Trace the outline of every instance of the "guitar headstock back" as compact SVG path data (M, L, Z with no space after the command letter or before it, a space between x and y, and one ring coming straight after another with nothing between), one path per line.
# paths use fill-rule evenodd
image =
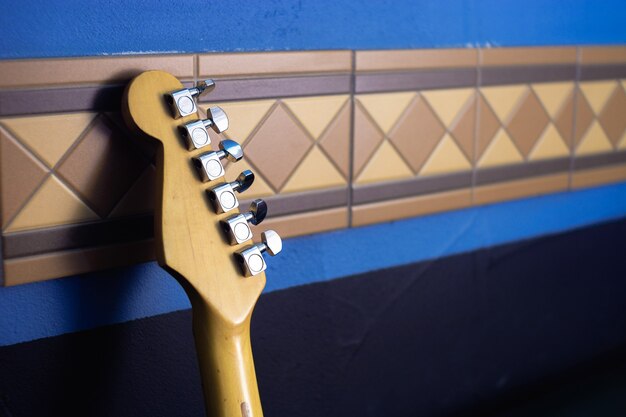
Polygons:
M174 92L199 93L203 88L185 89L176 77L161 71L148 71L137 76L128 86L124 96L123 111L127 124L157 142L158 196L155 211L155 234L158 262L178 279L185 288L193 303L201 302L228 323L241 323L249 316L265 284L265 274L261 271L251 276L249 267L261 267L247 263L249 259L243 259L248 255L259 255L270 247L263 244L251 245L252 232L247 236L240 233L237 239L228 236L228 223L256 224L251 213L240 214L236 206L231 209L232 198L237 202L235 191L242 192L253 180L253 174L248 171L247 185L219 175L222 157L235 161L243 157L240 146L232 141L223 141L219 150L211 150L211 146L204 146L202 129L212 128L218 131L229 124L220 108L214 108L206 121L199 121L194 107L190 109L188 101L181 101L181 112L177 114ZM266 268L261 255L262 269Z

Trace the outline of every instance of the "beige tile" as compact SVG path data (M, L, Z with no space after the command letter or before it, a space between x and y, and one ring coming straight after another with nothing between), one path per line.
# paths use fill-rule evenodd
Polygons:
M468 48L458 49L423 49L356 51L356 71L383 71L440 68L456 68L475 67L477 64L477 49Z
M598 122L595 120L577 147L575 151L576 156L592 155L612 151L614 146L606 135Z
M611 47L581 47L581 62L583 65L592 64L615 64L626 63L626 47L621 46Z
M537 97L531 90L524 98L507 124L507 131L524 156L527 156L546 127L550 119Z
M258 75L300 73L336 72L349 72L351 68L351 51L295 51L293 52L270 52L248 53L217 53L200 55L198 59L200 77L221 77L245 75Z
M449 131L469 160L474 161L474 140L476 129L477 107L478 107L476 95L474 95L460 111L457 117L449 127ZM498 126L497 119L495 119Z
M281 189L290 175L295 169L312 145L311 141L308 135L292 118L281 104L275 107L259 128L252 136L245 146L244 151L247 159L252 163L275 190Z
M200 107L203 111L218 104L226 113L229 120L229 126L228 130L224 132L224 136L228 137L243 144L255 128L256 128L266 115L276 100L254 100L256 101L233 102L202 105Z
M313 147L309 153L299 165L289 179L281 191L281 193L285 193L300 192L318 189L328 188L332 188L346 185L346 181L341 174L321 151L317 147Z
M311 135L315 139L319 138L321 134L335 117L339 111L344 105L348 99L348 95L340 95L336 96L308 97L282 100Z
M7 231L11 232L38 228L77 223L93 220L98 220L99 216L88 207L66 186L62 183L53 175L50 175L38 190L8 226Z
M264 229L271 229L277 231L282 238L286 238L341 229L348 227L348 209L344 207L315 211L276 217L266 219L263 223ZM255 241L260 240L260 233L255 236Z
M150 261L154 259L154 250L152 240L118 245L56 252L33 256L4 260L4 279L6 287L68 276Z
M106 217L132 185L144 171L148 164L148 159L133 146L130 138L123 136L119 129L103 117L99 116L90 129L60 164L57 171L60 177L76 190L101 217Z
M476 153L477 151L476 159L480 158L494 137L495 134L499 131L501 124L494 112L481 95L478 98L477 102L479 109L476 143Z
M48 170L6 132L0 127L0 205L2 230L6 227L8 223L15 215L44 179Z
M471 193L469 189L463 189L414 197L405 198L353 206L352 211L352 222L353 226L361 226L429 214L463 208L471 205Z
M384 137L383 133L378 126L374 123L363 109L360 103L356 101L354 111L354 130L353 171L356 178L375 150L380 144Z
M494 139L485 151L478 163L478 167L483 168L499 166L523 162L523 157L505 130L501 129L496 135Z
M590 105L595 114L598 115L604 107L606 103L618 86L617 81L612 80L610 81L598 81L584 82L579 84L580 89Z
M572 187L577 189L582 188L592 187L604 184L619 182L626 180L626 164L604 167L603 167L586 170L577 170L573 172L572 179Z
M66 114L21 117L2 119L0 123L7 127L15 136L19 140L50 167L53 167L94 119L96 113L70 113Z
M336 166L346 179L349 177L350 151L351 125L351 102L346 102L343 107L338 113L336 118L332 121L328 127L322 134L318 142L319 146L323 149L328 157L334 162Z
M553 65L576 64L576 47L513 47L511 48L481 48L481 55L482 65L487 66L508 66L541 65Z
M619 142L626 129L626 95L622 88L617 88L610 98L600 114L598 119L606 134L614 145Z
M391 141L411 167L414 172L418 172L421 168L441 139L446 130L430 107L423 98L418 96L409 106L390 133L389 137Z
M472 166L465 155L461 150L453 139L448 134L447 133L435 149L429 159L428 159L419 173L419 176L447 174L467 170L471 170Z
M468 102L473 96L475 92L475 88L461 88L459 89L449 89L424 91L420 93L428 102L445 126L450 126L453 121L457 116L462 108L466 106Z
M532 150L529 155L529 160L533 161L538 160L543 160L569 156L569 149L559 133L553 124L549 124Z
M368 94L357 95L357 100L360 102L371 118L384 133L388 133L398 120L408 106L415 97L416 93L412 92L402 92L400 93Z
M571 82L558 82L556 83L545 83L533 84L532 88L541 102L550 117L554 119L572 93L575 84Z
M380 147L376 151L364 168L362 172L356 179L356 184L363 184L403 179L412 177L413 173L398 153L388 141L384 141Z
M63 84L112 83L126 82L143 71L156 69L168 72L181 79L193 79L193 55L174 54L172 55L148 55L113 57L70 58L14 60L0 61L0 88L9 88Z
M513 85L509 86L482 87L481 92L491 108L502 123L506 123L513 112L528 92L528 87L525 85Z
M527 179L511 181L500 183L476 187L474 190L474 201L477 205L494 203L509 200L525 197L536 196L567 190L568 186L568 173L557 174Z

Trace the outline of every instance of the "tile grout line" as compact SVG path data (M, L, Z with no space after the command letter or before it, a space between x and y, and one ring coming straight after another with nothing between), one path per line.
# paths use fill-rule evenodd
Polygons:
M348 183L347 220L347 228L353 228L353 209L354 187L354 162L355 140L355 109L356 101L355 97L356 83L356 51L351 49L351 62L350 85L350 93L349 97L350 105L350 116L349 139L349 148Z

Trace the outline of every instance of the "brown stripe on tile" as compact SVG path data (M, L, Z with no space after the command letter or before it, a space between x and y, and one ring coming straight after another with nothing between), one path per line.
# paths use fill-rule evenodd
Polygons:
M235 53L223 53L198 55L199 77L230 77L234 76L294 73L343 72L351 72L351 51L307 51L283 52Z
M5 275L4 285L11 286L94 271L129 265L154 260L154 246L152 240L148 240L118 245L57 252L11 259L4 261Z
M478 62L478 50L469 48L460 48L456 49L423 49L401 50L388 50L356 51L356 71L386 71L420 69L439 68L463 68L476 66Z
M115 244L151 239L153 235L153 215L145 215L144 216L116 219L92 223L54 227L5 234L2 239L5 259L36 255L42 253L63 251L72 249Z
M413 197L383 201L360 205L356 205L352 207L352 226L360 226L428 214L462 208L470 206L471 202L471 193L470 189L464 189Z
M602 167L588 170L574 171L572 175L572 187L576 189L581 188L591 187L604 184L619 182L626 180L626 165L616 165L618 166Z
M347 207L341 207L332 209L295 214L268 219L262 223L265 230L270 229L277 231L282 238L285 238L310 234L348 228L348 211ZM259 241L261 236L258 232L253 240Z
M346 187L332 189L298 193L293 195L283 195L270 196L262 198L268 203L268 218L272 217L301 212L324 209L347 205L348 199L348 188ZM249 205L252 200L240 200L241 207L245 209Z
M481 69L481 81L482 85L493 85L544 82L574 80L576 77L576 65L551 65L549 66L530 66L508 67L489 67Z
M0 61L0 88L8 88L75 84L100 83L117 83L129 79L142 72L148 70L156 69L170 72L178 78L187 79L192 79L194 75L194 55L171 54L173 55L152 55L109 57L75 58L59 59L35 59Z
M474 203L478 205L504 201L525 197L536 196L567 190L569 173L560 173L562 174L551 175L528 179L518 180L476 187L474 189Z
M574 169L586 169L595 168L600 166L613 165L617 164L626 163L626 151L620 151L618 152L614 152L596 155L593 155L581 157L576 157L574 161Z
M27 114L56 113L74 111L104 111L119 110L124 87L120 85L112 85L114 86L41 89L9 90L0 91L0 116L9 116Z
M626 47L622 46L606 47L599 47L581 47L581 64L585 65L590 64L601 64L622 63L626 63Z
M587 65L581 66L580 72L580 76L581 80L599 80L603 79L626 78L626 63L621 65Z
M512 48L481 48L481 64L484 66L502 66L533 65L545 65L576 64L576 47L514 47Z
M533 177L551 174L559 172L568 171L570 166L570 157L561 158L542 161L537 161L524 163L513 165L509 165L477 170L476 175L476 184L488 184L511 180L526 177Z
M350 93L350 74L344 75L332 75L274 78L228 79L216 79L216 87L212 93L201 97L200 102L209 102L266 98L273 98Z
M410 72L395 72L371 74L360 74L356 75L355 84L356 93L380 92L385 91L395 91L418 90L443 88L476 86L477 82L477 69L458 69L456 70L429 70Z
M368 203L383 200L420 195L462 188L471 187L472 173L468 171L454 174L426 177L420 177L402 181L366 185L354 186L353 191L353 202L356 204Z

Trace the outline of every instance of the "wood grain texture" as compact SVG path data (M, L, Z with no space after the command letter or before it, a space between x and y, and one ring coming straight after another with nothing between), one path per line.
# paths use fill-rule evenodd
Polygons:
M190 158L201 151L188 152L180 139L177 129L179 125L194 120L196 115L174 121L164 99L166 93L182 88L182 84L172 75L159 71L148 71L136 77L128 86L123 105L124 118L131 127L158 141L157 152L157 185L158 193L155 211L155 249L159 264L171 273L185 289L192 303L194 332L203 382L207 415L213 417L240 417L243 408L250 409L250 417L260 417L262 414L250 344L249 327L253 308L265 284L264 274L244 279L232 254L246 244L231 246L226 242L219 228L219 221L233 213L216 215L210 205L205 191L209 187L198 180ZM224 180L211 182L211 187Z

